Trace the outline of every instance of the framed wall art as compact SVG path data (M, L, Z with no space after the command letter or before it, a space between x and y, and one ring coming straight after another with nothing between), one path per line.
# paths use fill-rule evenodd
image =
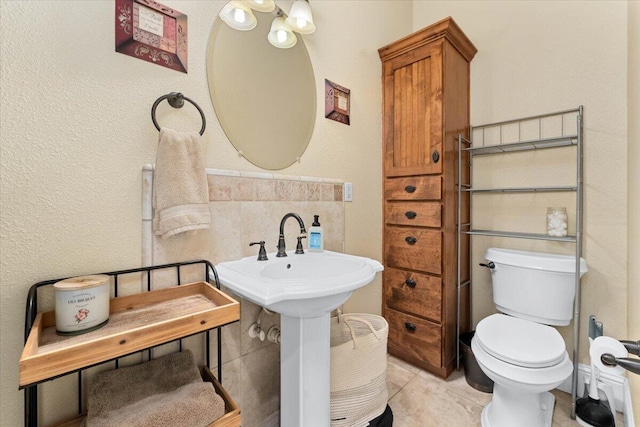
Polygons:
M325 80L325 117L350 126L350 90L326 79Z
M115 25L116 51L152 63L183 72L187 74L187 15L152 0L115 0Z

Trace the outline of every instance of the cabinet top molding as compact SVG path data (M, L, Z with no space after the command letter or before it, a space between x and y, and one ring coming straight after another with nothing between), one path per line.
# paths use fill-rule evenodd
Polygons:
M415 32L393 43L383 47L378 50L381 60L385 61L402 54L407 51L441 38L446 38L463 56L467 61L471 61L477 52L477 49L456 23L452 17L448 17L425 28Z

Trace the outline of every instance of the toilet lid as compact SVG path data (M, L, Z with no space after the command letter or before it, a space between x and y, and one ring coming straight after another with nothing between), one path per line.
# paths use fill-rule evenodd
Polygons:
M565 342L557 330L552 327L502 314L494 314L482 320L477 326L475 336L479 345L488 353L499 360L518 366L533 368L540 368L552 366L561 362L566 352Z

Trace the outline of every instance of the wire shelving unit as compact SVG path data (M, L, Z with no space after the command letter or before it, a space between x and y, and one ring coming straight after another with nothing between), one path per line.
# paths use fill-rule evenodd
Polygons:
M470 128L470 140L458 134L458 210L457 214L458 262L457 288L458 292L458 318L457 327L458 349L457 355L459 368L460 354L459 342L460 330L460 297L462 288L468 285L471 296L471 280L461 281L462 274L461 267L462 248L461 244L463 235L553 241L575 244L575 292L573 326L573 355L572 406L571 417L575 420L575 408L578 377L580 308L581 301L580 274L580 259L582 255L583 225L583 105L574 109L475 126ZM551 193L554 192L575 192L575 234L561 237L535 233L478 229L473 228L473 196L477 194L532 193ZM473 159L478 156L501 155L526 151L551 149L560 147L575 147L575 183L571 185L549 186L532 186L497 188L475 188L473 184ZM556 136L544 137L543 124L549 121L559 123L560 131ZM462 202L467 193L469 198L470 223L462 223ZM464 154L469 156L468 184L463 182L465 176L461 167ZM575 120L575 128L571 127L571 133L565 132L565 126L568 119ZM527 129L535 134L537 126L537 138L527 138ZM485 146L487 139L498 140ZM504 136L509 133L518 134L511 137ZM474 134L482 141L474 141Z

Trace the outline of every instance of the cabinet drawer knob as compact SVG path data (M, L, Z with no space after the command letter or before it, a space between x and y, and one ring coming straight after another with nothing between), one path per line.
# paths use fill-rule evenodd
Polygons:
M404 188L406 193L414 193L416 191L416 187L413 185L408 185Z
M415 288L417 283L416 282L415 280L411 279L406 279L405 282L405 284L411 288Z
M417 330L416 325L410 322L406 322L405 325L405 327L408 331L413 332Z
M413 211L407 211L405 214L405 216L409 219L414 219L417 215L417 213Z
M412 236L409 236L405 238L405 241L410 245L414 245L417 241L417 239L416 238Z
M440 159L440 155L438 150L434 150L432 154L432 159L434 163L438 163L439 159Z

